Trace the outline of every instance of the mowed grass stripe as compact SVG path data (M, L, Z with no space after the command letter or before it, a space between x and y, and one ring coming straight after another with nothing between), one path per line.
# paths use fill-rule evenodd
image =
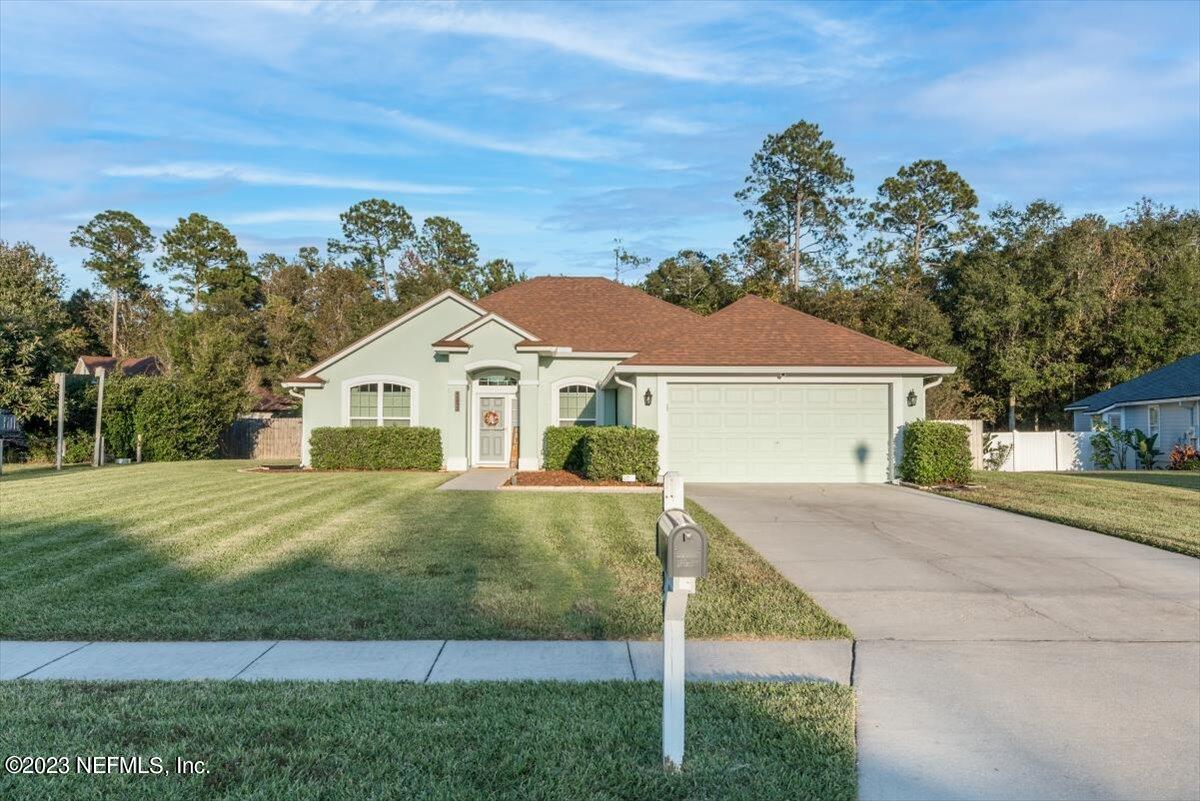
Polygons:
M22 533L5 532L0 589L0 636L17 639L395 639L462 638L530 639L655 638L661 630L659 567L652 548L658 499L638 494L436 492L446 474L390 473L317 473L273 475L236 472L237 462L150 465L83 474L30 476L3 486L4 500L21 504ZM846 636L846 630L714 520L712 569L689 613L689 633L700 638L790 638ZM52 506L34 503L50 488L60 495ZM86 490L76 499L68 493L74 479Z
M158 549L193 532L220 524L220 519L214 517L213 500L198 493L172 506L162 506L157 514L148 516L139 522L127 525L121 517L110 512L108 519L98 519L93 514L62 525L55 525L57 519L48 521L48 528L57 531L75 531L70 537L71 544L61 548L60 558L73 561L92 556L95 551L103 549L122 548L135 544L142 538L150 538ZM55 564L54 560L39 557L26 568L62 571L62 564ZM245 487L239 495L238 501L261 500L264 496L261 488ZM244 514L255 514L255 504L248 503L243 506ZM163 535L163 521L170 521L170 533ZM5 579L13 579L17 576L0 573ZM281 504L286 500L285 496L279 495Z
M30 517L10 527L6 524L5 538L22 541L13 545L14 549L34 547L47 538L53 539L58 529L52 524L60 521L73 524L92 522L97 524L113 522L115 510L119 510L120 519L132 532L145 523L153 530L160 529L164 520L175 522L176 514L191 509L210 514L213 501L211 495L215 490L228 488L229 476L221 476L188 487L188 493L178 496L176 481L164 482L163 486L171 494L159 494L143 490L139 497L141 503L129 504L122 499L110 497L98 504L79 504L77 509L64 506L57 511ZM249 483L239 488L233 499L239 501L251 499L261 494L262 486ZM26 531L39 529L45 533L39 536L24 536Z
M293 516L302 517L295 504L321 497L325 494L321 488L315 487L296 497L288 495L281 489L267 495L258 494L261 506L249 506L228 519L214 518L211 510L198 509L183 518L186 522L173 527L170 534L152 539L135 534L118 532L96 541L94 551L76 548L67 564L45 564L45 570L53 569L61 578L42 587L34 596L60 591L73 585L85 590L101 584L116 586L126 582L128 577L150 569L154 572L186 570L185 558L199 551L202 556L218 546L223 540L243 536L253 528L245 528L246 521L264 515L271 516L276 510L293 509ZM162 562L158 568L147 568L149 562Z

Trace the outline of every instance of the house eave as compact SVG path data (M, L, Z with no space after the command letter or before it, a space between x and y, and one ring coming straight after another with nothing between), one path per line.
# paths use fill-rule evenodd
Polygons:
M929 366L807 366L692 365L634 365L622 364L614 367L613 373L626 374L738 374L759 375L766 374L799 375L948 375L955 373L957 368L951 365Z
M1200 401L1200 395L1195 395L1191 396L1181 396L1166 398L1160 398L1129 400L1111 404L1091 412L1094 414L1101 414L1112 410L1131 406L1146 405L1156 405L1176 403L1182 404L1184 403ZM1086 411L1086 407L1066 407L1065 410L1082 411Z

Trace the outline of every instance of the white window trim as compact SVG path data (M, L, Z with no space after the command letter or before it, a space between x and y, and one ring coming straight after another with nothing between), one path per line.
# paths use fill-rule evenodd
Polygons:
M596 405L595 415L592 419L593 426L599 426L601 417L601 410L600 405L602 401L597 380L576 376L555 381L551 385L551 411L550 424L556 427L561 425L559 394L562 389L568 386L579 385L588 387L596 393L595 400Z
M1147 407L1147 435L1152 436L1161 432L1161 409L1159 404L1152 404ZM1157 423L1151 422L1152 418L1152 414L1158 418Z
M496 386L480 385L477 379L471 381L471 396L470 400L471 416L469 427L471 465L507 467L511 459L512 428L519 425L519 386ZM502 462L481 462L479 446L480 431L479 420L481 412L480 400L484 397L505 399L504 456Z
M386 383L403 385L408 388L410 395L410 427L417 427L419 423L419 382L402 376L382 374L369 374L347 379L341 383L341 425L347 428L350 424L350 391L352 387L370 383L381 384ZM377 393L377 413L376 417L377 425L382 421L383 392L381 387Z

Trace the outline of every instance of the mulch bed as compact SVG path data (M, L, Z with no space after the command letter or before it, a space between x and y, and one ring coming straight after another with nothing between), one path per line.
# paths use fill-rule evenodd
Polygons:
M541 471L523 471L516 474L506 483L511 486L620 486L624 487L637 486L659 486L655 484L649 484L640 482L602 481L590 480L572 472L564 470L545 470Z

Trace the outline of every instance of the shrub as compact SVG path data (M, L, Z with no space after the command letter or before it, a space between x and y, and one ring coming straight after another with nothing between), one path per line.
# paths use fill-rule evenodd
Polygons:
M1200 471L1200 451L1190 444L1186 443L1176 443L1169 454L1169 462L1168 466L1170 470Z
M54 463L55 456L56 435L46 436L28 436L24 448L16 452L13 457L9 457L6 450L6 458L34 463ZM81 430L64 434L64 464L75 464L90 463L93 455L94 445L94 435Z
M572 426L570 427L547 427L544 433L543 454L544 470L568 470L573 472L582 473L584 469L583 439L591 427Z
M904 434L903 457L900 464L900 474L904 480L926 486L947 483L965 483L970 479L972 460L968 439L969 433L966 427L959 424L921 420L906 424Z
M440 429L427 427L359 427L355 428L316 428L310 434L310 457L312 466L317 469L362 469L371 470L388 469L439 470L444 462Z
M213 458L217 454L220 433L236 416L237 409L230 406L225 398L213 392L200 381L166 377L146 379L140 387L133 409L132 437L141 432L143 439L143 460L170 461ZM133 442L123 442L121 455L129 455Z
M1157 433L1148 437L1139 429L1133 429L1133 442L1137 459L1142 469L1150 470L1154 468L1157 457L1162 455L1162 451L1155 446L1159 437Z
M984 435L983 442L983 467L989 471L999 471L1008 459L1013 449L1013 444L997 442L993 434L989 433Z
M1096 469L1115 469L1124 470L1127 466L1127 458L1129 450L1135 446L1135 432L1123 430L1114 427L1105 422L1096 425L1095 431L1089 439L1093 453L1093 462Z
M591 480L617 480L626 474L635 474L640 481L652 482L658 477L658 434L654 430L614 426L587 428L583 441L583 474Z

